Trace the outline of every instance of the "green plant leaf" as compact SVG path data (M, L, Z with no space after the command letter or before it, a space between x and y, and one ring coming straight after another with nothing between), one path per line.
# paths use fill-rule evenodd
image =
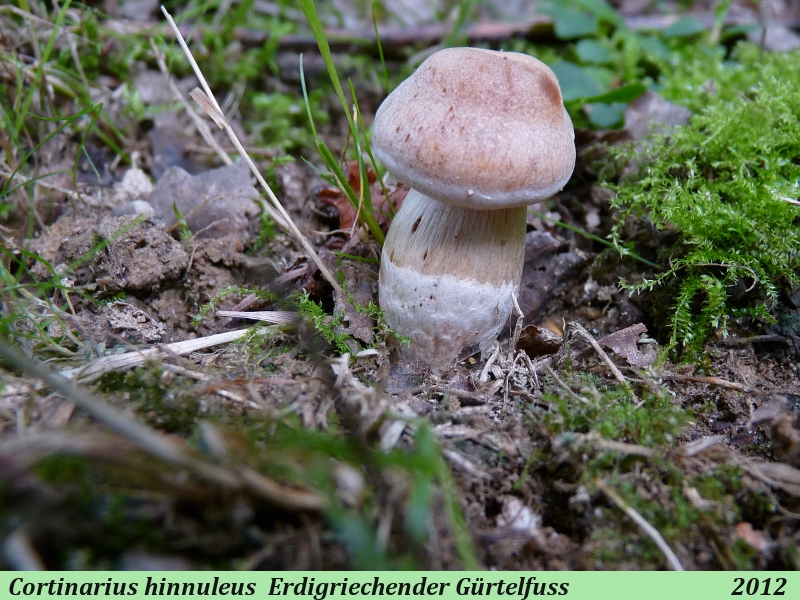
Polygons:
M681 18L665 29L663 30L662 35L665 38L690 37L707 30L705 25L698 18L691 16Z
M600 102L592 105L589 115L590 120L593 124L603 128L611 128L616 127L622 124L626 104L617 102L615 103L604 103Z
M599 31L599 27L597 19L594 15L575 11L569 11L569 14L563 14L555 18L554 30L557 37L563 40L569 40L596 35Z
M567 101L596 96L602 93L602 88L595 78L585 69L574 63L566 61L557 61L549 65L555 74L559 82L564 100Z
M624 21L617 13L613 6L605 0L573 0L574 4L582 8L595 16L600 20L607 23L618 27L624 25Z
M583 103L627 103L635 99L645 92L647 87L640 83L632 83L599 95L582 98Z
M575 50L580 61L585 64L609 64L613 61L611 52L601 43L594 39L582 39L575 45Z

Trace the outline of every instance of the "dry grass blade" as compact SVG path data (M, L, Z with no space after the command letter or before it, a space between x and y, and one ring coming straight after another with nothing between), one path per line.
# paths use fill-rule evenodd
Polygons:
M15 180L18 180L20 184L28 183L28 182L33 181L34 185L47 189L53 190L62 193L74 202L80 201L82 198L78 193L61 186L47 182L42 178L29 178L19 173L4 172L0 172L0 177L8 179L13 176Z
M709 376L695 376L675 374L666 374L661 377L666 381L671 381L695 383L703 383L746 393L756 391L752 387L736 382L731 381L717 377Z
M720 434L698 439L686 444L685 449L688 456L694 456L709 448L724 442L726 440L726 436Z
M84 366L63 371L61 375L70 379L85 381L91 381L107 373L117 370L139 366L150 360L154 360L170 354L186 355L199 350L238 340L253 332L253 329L241 329L232 331L164 345L142 350L137 350L121 354L106 356L96 360ZM260 333L261 329L255 332Z
M295 322L299 317L299 313L288 311L237 311L219 310L215 314L220 317L238 318L254 320L276 324L282 324Z
M576 434L568 436L570 441L566 442L567 436L563 436L564 441L570 445L584 443L590 444L594 450L601 451L610 451L633 456L639 456L645 458L652 458L655 454L654 450L644 446L613 440L608 440L601 437L595 432L588 434Z
M3 556L11 568L18 571L42 571L47 570L43 561L36 550L27 533L23 529L18 529L7 537L3 544L2 549Z
M288 509L314 511L318 511L324 509L324 499L319 495L313 492L288 487L266 477L250 469L240 469L238 473L245 483L253 490L258 492L261 496L270 500L275 504Z
M492 477L488 473L481 469L463 455L455 450L443 449L442 452L446 459L453 465L468 474L476 478L491 481Z
M589 400L575 393L558 375L552 368L549 364L546 364L544 369L570 397L576 400L585 404L590 404Z
M757 478L771 486L778 488L797 497L800 497L800 470L786 464L780 463L764 463L753 460L746 457L737 457L736 461L748 474Z
M204 109L220 128L224 129L237 150L245 160L270 199L272 206L280 215L283 220L278 222L293 236L320 270L323 276L337 292L342 293L341 287L336 279L285 210L276 196L259 171L239 140L215 99L208 85L173 19L162 5L162 10L204 90L195 89L189 94Z
M77 406L89 414L99 422L132 441L151 454L171 463L186 466L195 466L195 460L188 457L175 441L153 430L126 414L111 407L85 390L81 390L65 377L50 371L33 359L26 359L5 343L0 340L0 356L16 367L27 372L33 376L44 380L47 385L65 397L75 402ZM199 470L209 478L226 485L236 487L236 481L229 475L213 465L202 465Z
M321 510L324 504L323 499L314 492L289 488L271 480L249 469L234 470L193 457L181 440L152 429L127 414L112 407L86 390L81 389L64 377L50 371L33 359L27 359L0 340L0 356L16 367L42 380L55 391L69 399L99 422L132 442L147 453L177 467L185 468L201 479L227 489L245 489L282 507L297 510Z
M647 536L651 538L667 559L668 563L673 570L678 571L684 571L682 564L656 528L648 522L634 509L630 506L609 486L597 476L594 481L598 488L602 491L629 517L638 525Z
M590 344L597 354L609 368L612 373L618 382L625 384L627 381L619 369L601 347L597 341L583 326L576 322L568 323L568 328L571 330L572 334L577 336L586 341Z
M150 44L160 70L166 79L170 90L173 95L182 105L191 119L196 128L206 142L215 151L217 155L224 164L232 164L233 160L230 157L221 147L214 138L208 125L195 111L178 88L173 79L170 75L162 53L158 49L153 39L151 37ZM273 216L271 207L268 207L271 217L277 221L277 215Z
M0 455L13 454L19 456L24 455L35 461L40 457L55 454L67 454L104 460L123 462L131 456L131 452L136 448L134 444L119 436L96 432L72 433L48 431L42 433L27 433L21 436L16 436L6 440L0 441Z

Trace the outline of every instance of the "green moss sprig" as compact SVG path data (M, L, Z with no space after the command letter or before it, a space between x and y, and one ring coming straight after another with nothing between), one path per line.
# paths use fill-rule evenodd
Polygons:
M691 119L689 126L676 128L641 145L614 150L617 158L638 160L639 173L611 187L618 192L611 204L620 211L612 236L615 244L623 245L624 224L628 218L648 216L657 230L673 230L677 238L675 244L659 249L659 262L663 271L636 284L623 283L629 290L642 291L662 287L675 290L670 321L669 347L695 351L715 329L725 335L732 320L741 317L758 317L769 320L782 290L800 284L800 120L800 72L795 67L798 54L768 55L760 65L756 48L746 47L738 53L743 67L753 69L760 82L746 89L735 89L741 78L710 80L714 85L726 87L713 95L697 87L695 93L705 95L707 105Z

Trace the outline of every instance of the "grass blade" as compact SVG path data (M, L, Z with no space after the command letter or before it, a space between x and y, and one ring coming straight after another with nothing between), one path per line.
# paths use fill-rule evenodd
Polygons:
M329 76L336 92L339 98L348 121L351 131L355 131L353 122L339 77L335 67L329 45L324 30L322 23L313 0L300 0L301 5L310 26L315 39L317 43Z
M22 106L18 113L14 128L15 134L19 134L33 99L35 93L41 81L46 63L48 62L54 46L57 36L65 18L68 7L71 3L71 0L66 0L62 6L57 17L50 37L34 74L34 78L31 84Z

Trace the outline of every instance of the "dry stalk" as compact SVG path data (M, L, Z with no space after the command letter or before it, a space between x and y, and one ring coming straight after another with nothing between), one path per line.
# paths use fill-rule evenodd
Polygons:
M5 343L0 340L0 356L19 369L26 371L32 376L43 380L49 387L70 400L100 423L129 440L148 454L180 468L184 468L203 480L227 489L245 489L283 507L298 510L321 510L325 501L315 492L290 488L271 480L256 472L246 468L234 470L192 456L181 440L154 430L127 414L112 407L86 390L79 388L68 379L47 369L34 359L27 359Z
M654 450L644 446L602 438L595 432L588 434L578 434L570 435L571 439L569 443L571 445L585 443L589 444L594 450L601 451L609 451L632 456L639 456L645 458L651 458L656 455Z
M659 531L643 518L635 509L630 506L609 486L599 477L595 477L594 481L598 488L602 491L630 518L638 525L647 536L651 538L667 559L667 561L671 568L676 571L684 571L684 568L677 557L661 535Z
M547 372L557 383L562 389L566 391L569 396L573 399L588 405L590 402L589 400L583 397L576 394L557 374L552 368L549 364L545 364L544 368Z
M288 311L236 311L218 310L215 315L223 317L249 319L277 324L295 322L299 317L299 313Z
M625 377L592 335L581 325L576 322L572 322L567 325L572 334L583 339L589 343L601 359L608 367L619 383L626 384L627 382Z
M499 356L500 352L500 346L498 342L494 342L492 352L478 378L480 383L486 383L489 379L488 375Z
M2 546L3 556L9 564L12 569L20 571L43 571L47 570L43 560L39 555L27 532L23 529L17 529L7 537Z
M756 391L754 388L737 382L733 382L722 378L710 376L695 376L676 374L663 374L661 378L666 381L671 381L697 383L703 383L746 393Z
M222 148L213 136L207 122L198 115L178 88L170 74L164 59L163 55L159 50L152 37L150 40L150 45L160 70L166 79L171 92L176 99L181 103L198 131L208 145L212 148L223 163L227 165L234 163L230 157ZM277 222L281 222L277 215L273 215L272 207L266 207L270 215Z
M81 196L76 192L55 184L48 183L42 178L29 178L19 173L0 172L0 176L9 179L13 176L16 180L20 180L22 184L32 181L34 185L38 186L65 194L68 198L74 202L80 201Z
M702 452L711 447L715 446L724 442L727 438L726 436L720 434L697 439L685 445L684 449L688 457L694 456Z
M330 271L305 237L297 227L259 171L239 140L217 102L177 26L168 11L162 6L162 10L202 86L203 90L196 88L189 95L201 106L220 128L225 130L233 145L245 160L269 198L273 206L284 220L282 224L301 246L336 292L342 293L342 289L334 275Z
M236 330L189 340L129 352L121 354L105 356L84 366L66 370L60 373L62 377L84 381L91 381L109 372L139 366L150 360L154 360L172 354L182 356L203 349L217 345L229 343L242 338L253 332L252 328ZM258 329L255 333L263 333L266 329Z

